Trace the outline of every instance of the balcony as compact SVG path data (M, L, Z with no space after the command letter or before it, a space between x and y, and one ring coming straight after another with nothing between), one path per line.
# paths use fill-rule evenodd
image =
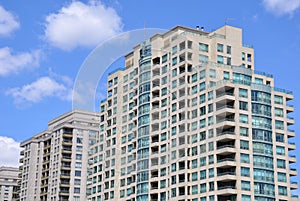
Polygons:
M288 126L296 124L295 123L295 121L293 117L291 117L287 116L287 124Z
M226 172L221 172L216 175L218 176L217 179L219 181L225 181L236 180L236 173L233 171L230 171Z
M289 154L289 163L296 163L296 155Z
M217 135L216 141L227 141L234 140L236 137L234 132L232 131L224 131L222 132L218 132Z
M224 167L222 168L227 167L233 167L237 165L236 162L237 161L233 158L219 158L221 159L217 159L217 165L215 166L220 167Z
M220 198L219 200L219 195L225 196L228 195L233 195L237 194L237 190L235 186L231 185L227 185L229 186L218 186L218 190L217 194L218 196L218 200L227 201L228 199L229 198L224 199ZM231 200L234 201L236 200Z
M220 196L219 194L217 200L220 201L236 201L237 199L236 200L236 195L231 195L233 194L226 195L227 194L223 195L221 194ZM234 194L236 193L232 193Z
M289 172L290 176L297 176L297 169L295 168L290 168Z
M232 117L227 117L223 118L217 118L216 124L217 123L216 127L219 128L221 127L222 129L227 130L227 129L234 128L235 126L235 119Z
M286 104L286 107L287 113L294 112L294 106L289 104Z
M64 138L62 142L63 145L72 145L72 139L66 139Z
M290 185L291 190L299 189L298 188L298 183L296 181L292 181L291 180Z
M216 114L219 118L222 117L230 115L230 114L234 114L235 112L234 105L227 104L225 105L217 105L216 108L217 106L216 110Z
M221 155L225 155L229 154L236 153L236 149L234 145L227 144L229 145L225 145L217 146L217 154Z
M291 129L288 129L287 132L288 138L293 137L295 137L295 131Z
M294 150L296 149L296 145L295 142L288 142L288 149L289 151Z

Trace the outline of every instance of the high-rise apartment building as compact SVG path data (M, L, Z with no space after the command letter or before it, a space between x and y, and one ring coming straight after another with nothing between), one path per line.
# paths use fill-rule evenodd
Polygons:
M274 80L272 75L254 70L254 48L242 44L242 29L226 26L210 33L200 30L178 26L163 34L154 35L148 40L134 47L132 51L125 56L125 68L109 75L108 80L107 99L101 103L99 141L92 146L90 158L90 174L88 182L89 200L164 201L168 200L185 201L253 201L287 201L296 199L291 192L299 186L293 179L297 172L292 165L297 161L292 153L295 148L293 140L295 133L290 126L294 124L293 118L288 116L295 110L289 102L294 99L292 92L274 87Z
M18 176L20 172L18 168L12 167L7 167L3 166L1 167L0 168L0 200L3 201L15 201L18 199L19 195L19 180Z
M56 118L48 123L48 130L44 131L21 143L21 148L24 148L21 152L21 178L20 201L26 201L86 201L86 189L88 164L89 146L95 143L99 129L99 117L98 113L74 110Z

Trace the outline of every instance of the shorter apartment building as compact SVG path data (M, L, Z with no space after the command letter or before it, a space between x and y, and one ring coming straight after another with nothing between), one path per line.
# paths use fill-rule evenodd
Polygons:
M85 111L74 110L58 117L48 123L48 130L42 132L21 143L21 157L20 161L21 177L20 201L66 201L70 200L77 201L86 201L86 190L88 163L89 146L94 144L98 135L99 123L99 114Z
M0 167L0 200L3 201L14 201L18 199L19 195L18 196L19 186L18 184L19 180L18 176L19 174L19 169L14 167L6 167L2 166L4 167Z

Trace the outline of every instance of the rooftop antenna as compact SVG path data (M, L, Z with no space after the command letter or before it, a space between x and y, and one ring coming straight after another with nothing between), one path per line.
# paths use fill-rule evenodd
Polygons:
M234 18L226 18L225 21L225 25L229 24L228 23L228 21L232 21L236 19Z
M146 41L146 20L144 20L144 41Z
M225 38L226 36L226 26L228 25L228 21L231 21L236 19L234 18L226 18L225 21Z

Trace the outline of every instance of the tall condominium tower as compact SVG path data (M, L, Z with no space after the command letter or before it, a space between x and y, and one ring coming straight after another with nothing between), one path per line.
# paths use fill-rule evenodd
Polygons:
M13 167L7 167L4 166L0 167L0 200L3 201L15 201L18 199L19 195L19 180L18 176L20 172L21 171L17 168Z
M86 201L86 190L88 163L89 146L95 142L99 129L99 115L96 113L75 110L56 118L49 122L47 131L42 132L21 143L22 150L21 153L21 178L20 201Z
M291 141L296 133L289 127L295 123L289 115L295 110L288 102L293 99L292 92L274 87L274 80L272 75L254 70L254 48L242 44L242 29L226 26L209 33L203 30L193 29L178 26L163 34L154 35L148 40L134 47L132 51L125 56L125 68L109 75L108 80L107 99L100 104L100 127L99 140L92 148L90 159L90 174L88 182L89 194L88 198L93 201L105 200L148 201L164 201L168 200L185 201L254 201L282 201L295 200L291 190L299 188L292 178L298 173L290 166L297 161L290 151L295 150L295 144Z

